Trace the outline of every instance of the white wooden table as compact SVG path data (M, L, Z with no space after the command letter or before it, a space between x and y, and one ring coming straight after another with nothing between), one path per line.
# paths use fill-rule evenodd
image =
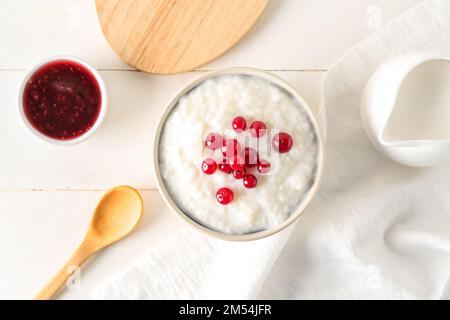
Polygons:
M60 298L88 298L91 291L141 256L164 242L185 227L165 206L156 189L151 170L151 142L158 115L166 103L179 87L204 72L227 66L250 66L273 71L293 84L312 105L319 106L321 81L327 69L350 48L373 32L379 23L384 24L421 1L413 0L273 0L256 26L237 47L217 61L199 70L176 76L154 76L135 71L120 61L105 41L98 25L93 0L0 0L0 287L0 298L31 298L62 265L82 239L94 207L105 189L118 185L128 184L139 188L144 198L146 209L142 224L132 236L95 257L82 271L81 288L64 292ZM54 147L38 141L28 133L20 121L17 111L17 89L25 70L41 59L58 54L69 54L83 58L101 71L110 92L110 111L102 128L88 141L78 146L66 148Z

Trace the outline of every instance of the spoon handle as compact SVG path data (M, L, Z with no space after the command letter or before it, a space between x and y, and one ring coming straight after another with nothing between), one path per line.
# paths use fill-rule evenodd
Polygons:
M66 283L69 278L73 275L74 271L78 268L91 256L93 252L83 243L76 251L66 264L42 290L36 295L35 300L48 300L52 298Z

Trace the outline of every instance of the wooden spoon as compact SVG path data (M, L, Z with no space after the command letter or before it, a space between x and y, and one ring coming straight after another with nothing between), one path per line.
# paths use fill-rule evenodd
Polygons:
M140 220L143 212L143 202L141 197L137 191L130 187L123 186L114 188L106 193L97 206L88 231L83 242L66 264L47 285L34 299L45 300L51 299L66 282L72 273L70 271L75 267L79 267L93 254L122 239L130 233L136 227Z

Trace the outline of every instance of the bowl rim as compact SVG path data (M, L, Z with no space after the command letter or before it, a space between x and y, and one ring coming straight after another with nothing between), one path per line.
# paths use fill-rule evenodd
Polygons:
M70 146L78 144L86 140L94 134L100 127L103 123L107 113L108 105L108 94L104 80L98 71L84 60L70 55L59 55L57 56L49 57L42 60L37 63L30 68L23 77L18 92L18 106L20 118L29 131L36 137L42 141L58 146ZM86 68L94 77L99 85L102 101L101 100L100 112L97 119L92 127L82 135L74 139L66 140L59 140L55 138L52 138L38 131L29 121L24 112L23 96L26 85L30 78L42 67L48 64L57 61L71 61L79 64Z
M237 242L251 241L258 240L272 236L287 228L299 219L309 205L317 194L321 184L324 168L325 156L324 139L317 117L305 100L294 87L281 78L269 72L254 68L244 67L229 67L210 72L189 82L176 93L164 109L159 119L155 133L153 143L153 172L156 179L157 186L165 202L175 214L194 228L211 237L221 240ZM258 77L273 83L281 87L294 97L302 106L307 113L313 126L317 138L318 148L317 171L316 178L310 190L293 214L283 223L273 228L255 233L243 234L228 234L213 230L201 224L190 217L179 208L169 193L161 175L159 160L159 144L165 123L168 117L183 96L196 87L207 80L222 75L245 75Z

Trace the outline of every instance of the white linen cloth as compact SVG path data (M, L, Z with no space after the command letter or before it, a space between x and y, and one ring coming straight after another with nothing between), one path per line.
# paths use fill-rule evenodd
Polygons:
M450 165L431 169L414 169L401 166L380 155L370 143L361 126L359 111L360 95L371 73L382 63L397 54L418 49L450 50L450 0L428 0L407 12L381 29L354 49L330 70L324 82L324 104L328 113L327 162L323 184L316 200L296 225L272 238L249 243L229 243L207 238L193 231L182 234L156 251L150 253L125 272L95 292L93 297L107 299L218 299L243 299L252 298L275 299L446 299L450 298Z

